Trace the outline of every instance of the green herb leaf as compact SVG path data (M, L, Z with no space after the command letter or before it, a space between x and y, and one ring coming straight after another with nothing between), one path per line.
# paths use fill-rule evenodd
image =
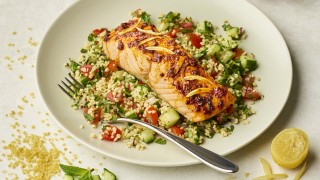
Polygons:
M227 23L226 23L222 25L223 30L225 31L231 28L231 25Z
M74 72L77 70L80 65L81 64L79 64L73 60L71 59L69 59L70 63L69 66L71 71Z
M125 117L125 111L123 107L119 105L118 106L118 113L120 116L121 117Z
M91 32L91 34L89 34L88 39L88 41L92 42L94 40L94 36Z
M89 51L86 49L81 49L80 52L83 53L87 53Z
M61 164L59 165L62 170L68 175L75 176L81 176L79 177L85 176L85 175L90 173L90 171L86 169L77 167L75 166L69 166Z
M118 116L114 115L116 116L112 116L112 121L116 121L118 118Z
M199 59L204 56L207 52L208 48L205 48L197 54L195 54L195 58L198 59Z
M89 79L85 77L82 79L80 80L82 81L80 81L82 85L86 87L87 85L88 83L89 85Z
M105 111L106 113L110 113L111 104L107 103L105 107Z
M133 113L127 116L126 117L126 118L137 119L138 119L138 117L137 113Z
M160 144L166 144L166 139L165 139L161 137L159 138L158 138L153 142Z
M150 14L146 13L147 12L142 12L141 17L142 20L147 23L150 24L151 20L151 19L150 16L151 18Z
M183 29L180 31L184 34L191 33L194 31L191 29L185 29L187 28Z
M84 116L88 121L93 122L94 118L88 114L86 113L84 113Z

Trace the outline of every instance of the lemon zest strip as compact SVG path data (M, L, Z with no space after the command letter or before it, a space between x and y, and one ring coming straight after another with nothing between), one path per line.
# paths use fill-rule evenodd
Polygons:
M210 88L199 88L197 89L196 89L190 92L186 95L186 97L190 97L194 95L208 92L211 92L213 90Z
M208 79L201 76L195 75L188 75L190 76L186 76L182 79L185 80L195 80L204 81L210 83L212 85L214 85L214 83Z
M299 172L295 175L294 180L300 180L300 179L305 171L306 169L306 161L303 166Z
M170 54L174 54L175 53L171 50L163 47L157 46L150 46L145 48L148 50L152 50L165 52Z
M261 157L260 156L260 161L262 165L265 175L272 175L272 171L270 165L267 160ZM267 180L271 180L271 178L267 178Z
M144 33L154 35L163 35L163 33L157 32L155 32L151 30L146 30L136 27L137 30Z
M148 38L140 42L138 45L141 45L145 43L155 39L156 39L161 37L156 36L154 37Z
M276 178L280 179L281 178L286 178L289 176L286 174L269 174L271 175L266 175L257 177L252 180L263 180Z

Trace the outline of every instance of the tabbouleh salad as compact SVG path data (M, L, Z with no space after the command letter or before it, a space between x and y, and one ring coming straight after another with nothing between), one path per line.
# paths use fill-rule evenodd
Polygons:
M76 89L76 93L73 97L74 101L73 108L82 110L86 121L96 127L101 128L100 139L110 141L124 141L130 147L134 147L138 149L144 149L148 143L154 142L161 144L165 144L166 140L157 136L154 132L139 125L129 123L124 127L119 127L108 124L111 121L115 121L119 117L126 117L136 119L147 122L164 129L178 136L196 144L202 144L206 138L212 138L215 134L219 134L225 137L231 134L235 124L244 123L248 123L247 117L252 115L256 112L250 107L248 102L253 102L262 98L262 96L256 89L256 80L258 80L251 72L255 70L258 66L253 54L247 52L239 46L241 41L246 37L244 30L240 27L235 27L226 22L222 25L225 35L216 34L217 27L208 21L196 22L190 17L181 17L180 13L174 12L170 12L159 17L158 30L171 37L179 44L194 56L205 70L214 77L217 82L227 87L230 92L236 97L236 103L221 113L205 121L196 123L189 120L180 115L146 85L133 76L116 66L115 61L109 60L103 50L102 38L106 33L106 29L103 28L94 30L89 34L88 39L81 51L81 55L78 60L71 59L66 65L70 70L73 77L83 84L86 87L82 89ZM179 120L175 123L171 124L164 124L161 118L169 112L177 116ZM132 13L134 18L140 18L145 22L150 23L150 15L143 11L137 10Z

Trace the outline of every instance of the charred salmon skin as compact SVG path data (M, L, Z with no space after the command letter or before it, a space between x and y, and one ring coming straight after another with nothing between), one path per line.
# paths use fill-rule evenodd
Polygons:
M167 102L182 115L191 121L196 122L203 121L216 115L224 110L234 103L235 98L226 88L215 81L213 77L209 74L200 66L195 58L178 44L170 37L158 32L154 25L146 23L139 18L137 18L121 24L113 30L105 35L103 44L105 53L110 59L115 61L117 65L149 86L152 90L156 92L161 99Z

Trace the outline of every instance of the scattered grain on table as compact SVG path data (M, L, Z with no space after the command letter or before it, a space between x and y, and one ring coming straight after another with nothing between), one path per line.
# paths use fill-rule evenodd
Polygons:
M31 37L29 37L28 41L29 45L34 46L32 47L36 47L38 44L38 42L33 41L33 38Z
M7 46L10 47L15 47L15 44L13 43L8 43Z
M28 135L24 135L23 139L17 138L12 141L7 145L2 148L10 152L5 156L9 162L9 168L15 169L20 168L22 172L27 178L32 179L48 179L52 176L61 172L59 166L60 162L59 157L61 154L57 149L53 148L47 148L45 143L45 139L43 137L33 134Z

